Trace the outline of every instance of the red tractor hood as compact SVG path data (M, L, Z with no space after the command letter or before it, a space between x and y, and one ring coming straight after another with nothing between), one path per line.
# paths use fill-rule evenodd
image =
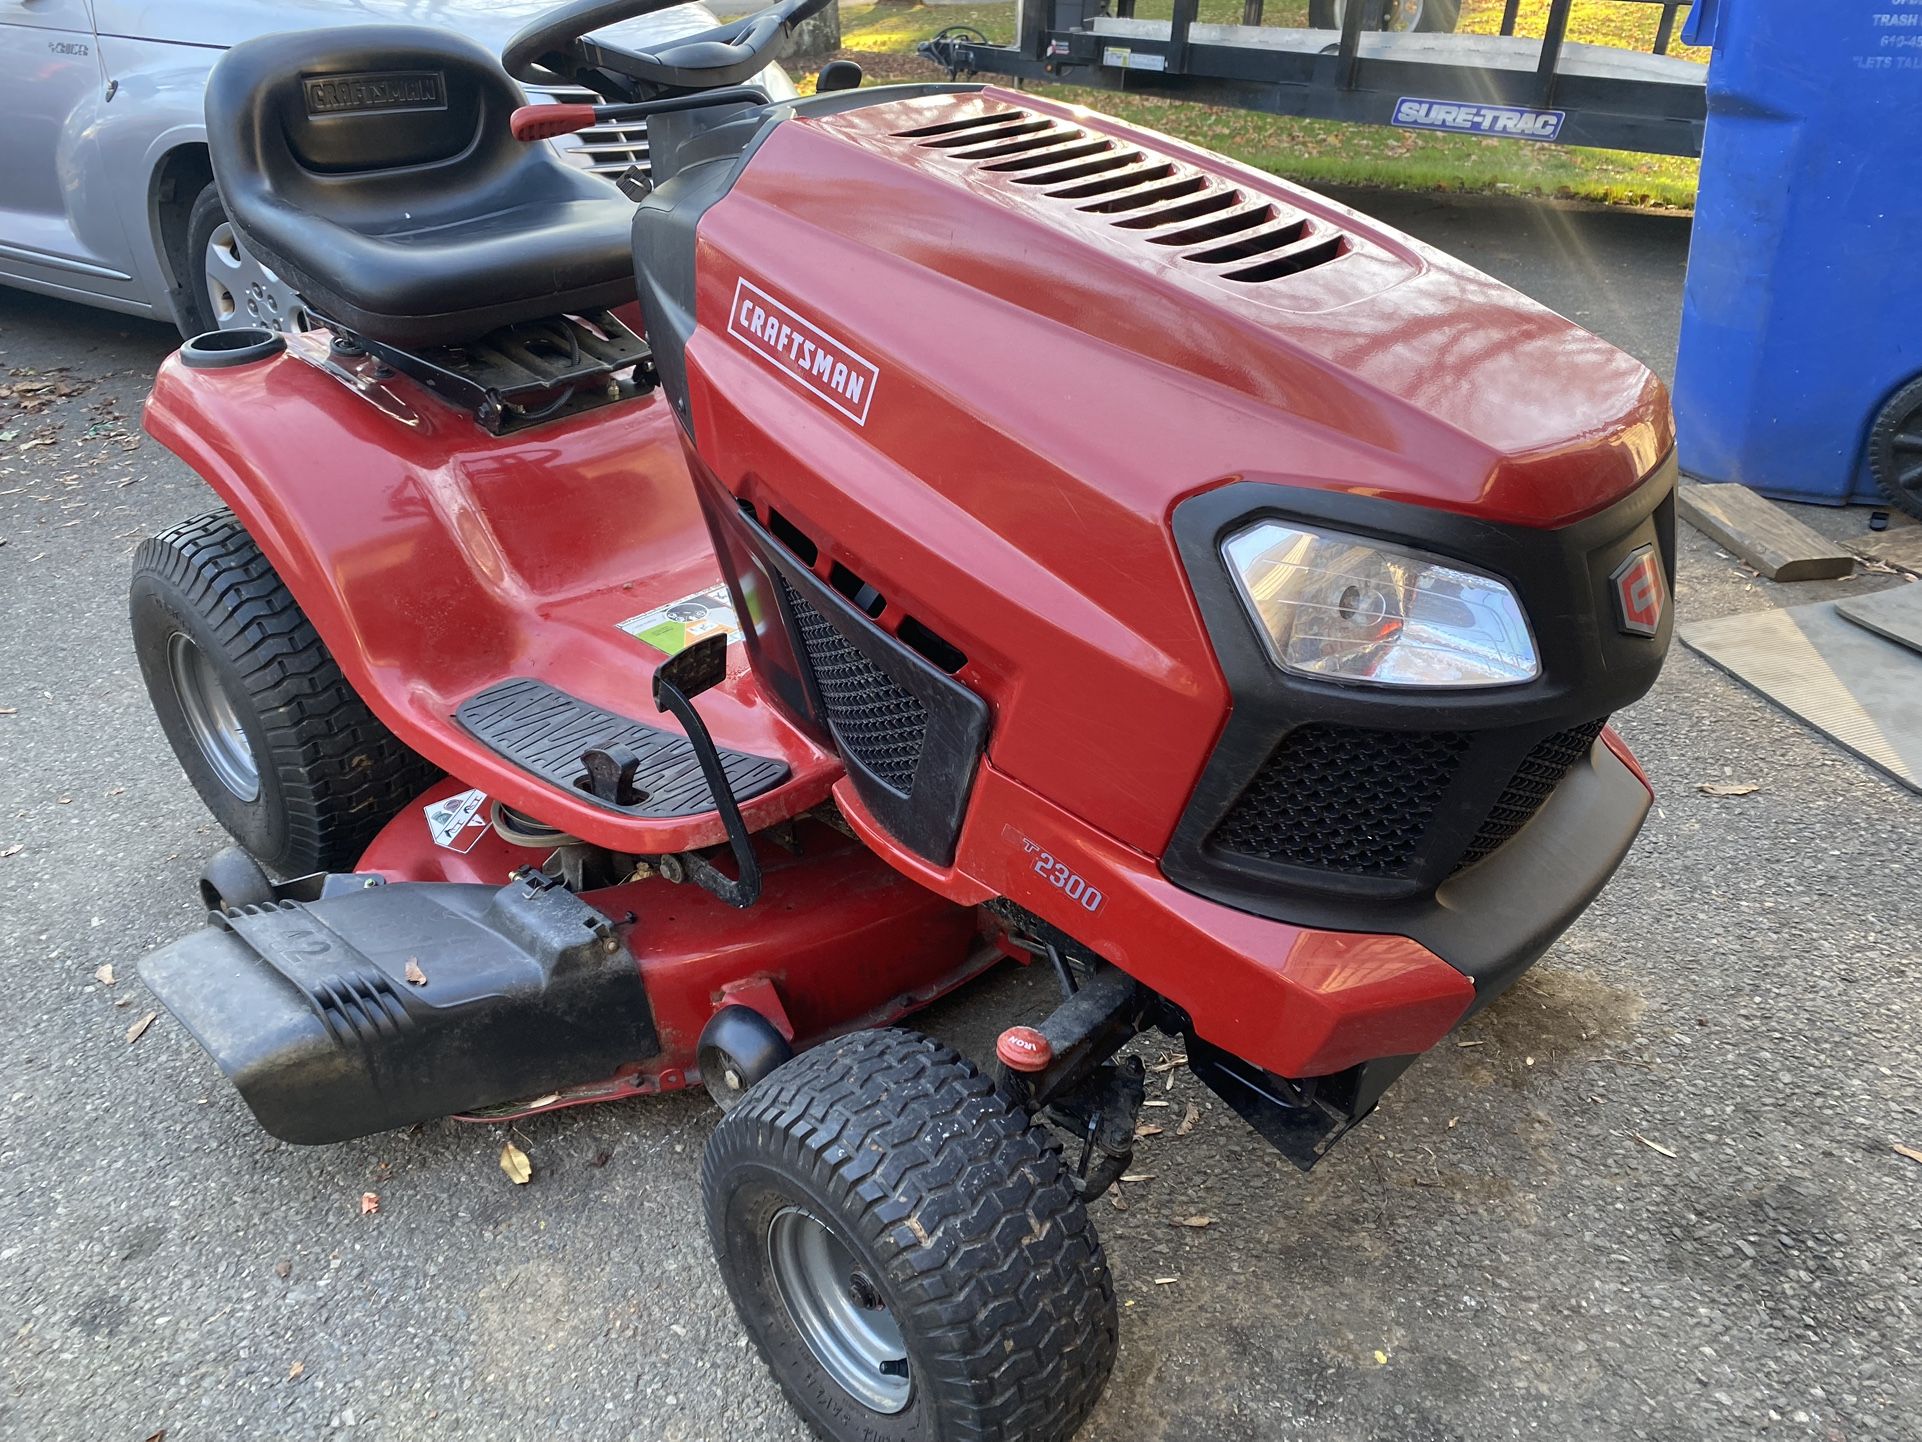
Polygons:
M1088 113L990 89L805 103L737 159L689 165L641 204L635 235L662 381L688 427L698 478L718 513L748 507L797 555L863 605L885 631L932 632L964 659L956 674L994 709L989 762L1113 837L1159 856L1232 705L1173 533L1173 512L1186 499L1240 480L1388 498L1411 506L1395 533L1478 561L1453 512L1525 529L1556 528L1606 509L1656 472L1672 441L1663 389L1643 367L1585 331L1464 265L1273 178Z
M743 271L873 361L875 412L916 407L921 425L935 419L913 396L922 384L1144 511L1161 514L1184 493L1239 475L1366 492L1524 525L1555 526L1597 510L1634 487L1671 446L1672 428L1663 387L1643 366L1585 330L1481 273L1335 203L1211 154L1092 113L994 89L905 99L777 125L701 233L734 253Z

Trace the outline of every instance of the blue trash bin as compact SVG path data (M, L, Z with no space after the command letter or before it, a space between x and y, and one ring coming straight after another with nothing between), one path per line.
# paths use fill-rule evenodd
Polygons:
M1901 397L1922 372L1922 0L1697 0L1683 39L1714 47L1708 79L1708 118L1686 285L1674 393L1681 467L1704 480L1744 483L1772 497L1833 504L1883 498L1869 467L1872 449L1915 472L1914 508L1922 505L1922 386Z

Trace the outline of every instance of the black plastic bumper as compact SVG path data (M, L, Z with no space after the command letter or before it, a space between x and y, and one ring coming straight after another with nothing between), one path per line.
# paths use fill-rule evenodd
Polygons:
M1463 1019L1484 1009L1518 980L1593 901L1625 858L1653 802L1646 785L1599 740L1510 844L1445 883L1431 898L1403 909L1393 930L1418 941L1470 979L1476 995ZM1416 1058L1409 1056L1375 1058L1332 1076L1300 1079L1277 1078L1197 1038L1189 1038L1192 1071L1273 1146L1306 1171L1348 1130L1371 1112L1387 1089Z

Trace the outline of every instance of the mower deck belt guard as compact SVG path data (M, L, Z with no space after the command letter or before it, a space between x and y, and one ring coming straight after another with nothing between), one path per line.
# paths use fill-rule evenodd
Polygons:
M603 1077L659 1049L648 1001L632 958L604 915L564 890L540 880L499 887L443 884L379 884L371 877L366 888L311 903L282 902L217 913L215 923L149 956L139 967L146 984L214 1057L266 1130L285 1141L307 1144L334 1142Z
M504 757L555 786L587 796L599 806L637 816L653 818L681 817L717 809L693 748L685 736L598 708L541 681L523 677L502 682L471 697L458 708L457 719L468 731ZM584 750L625 746L640 758L633 782L642 799L626 807L590 793L582 786ZM718 755L738 801L763 793L787 779L789 768L780 761L722 747Z

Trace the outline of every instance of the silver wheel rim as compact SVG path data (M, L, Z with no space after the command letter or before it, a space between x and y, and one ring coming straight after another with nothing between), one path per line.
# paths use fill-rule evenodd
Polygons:
M198 749L221 783L242 801L252 802L259 794L259 774L254 754L231 701L221 685L210 657L184 632L175 632L168 640L168 668L176 696Z
M1381 30L1395 32L1411 32L1417 30L1423 11L1425 0L1388 0L1383 12ZM1335 0L1335 24L1338 29L1345 23L1347 6L1352 0Z
M224 220L210 233L203 262L207 291L217 326L222 329L257 326L280 331L306 331L313 325L297 294L243 247L231 222Z
M892 1415L907 1408L912 1388L901 1331L862 1265L830 1229L804 1209L789 1206L777 1213L770 1223L767 1241L770 1267L776 1288L797 1330L828 1374L858 1401L874 1412Z

